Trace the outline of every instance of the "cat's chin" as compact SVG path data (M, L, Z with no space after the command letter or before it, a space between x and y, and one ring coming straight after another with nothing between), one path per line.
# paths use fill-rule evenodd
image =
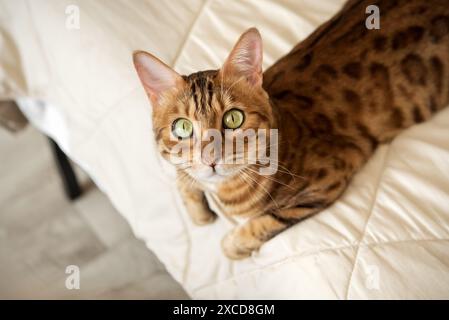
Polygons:
M197 179L201 182L217 184L224 182L228 177L226 176L221 175L216 173L213 174L208 177L204 177L199 179Z

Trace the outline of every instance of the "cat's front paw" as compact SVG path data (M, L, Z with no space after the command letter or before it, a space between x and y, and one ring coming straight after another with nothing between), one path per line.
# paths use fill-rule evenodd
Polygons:
M213 211L204 209L206 210L198 210L194 212L191 213L192 220L196 225L201 226L202 226L213 223L216 220L217 216Z
M222 247L224 252L227 257L234 260L238 260L243 259L249 257L254 250L258 249L258 247L251 246L247 239L244 238L238 228L231 231L223 238L222 243Z

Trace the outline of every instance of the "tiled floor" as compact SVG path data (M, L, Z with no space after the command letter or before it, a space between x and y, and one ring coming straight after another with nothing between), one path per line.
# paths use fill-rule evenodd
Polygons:
M134 237L127 223L114 209L106 197L78 170L85 192L79 200L72 202L66 200L46 138L30 126L26 130L14 135L0 129L0 299L19 298L41 298L72 299L93 298L116 299L120 298L149 299L179 299L188 298L185 292L168 274L163 266L141 241ZM65 285L67 276L65 268L70 265L77 265L80 271L80 290L68 290Z

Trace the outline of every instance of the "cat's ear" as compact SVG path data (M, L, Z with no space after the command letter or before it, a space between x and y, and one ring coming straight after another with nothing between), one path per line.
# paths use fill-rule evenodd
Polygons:
M157 104L162 94L167 91L176 88L181 88L185 83L184 79L176 72L157 58L147 52L141 51L137 51L133 53L133 59L134 65L143 86L150 98L153 104Z
M253 85L258 86L262 86L262 70L263 50L262 39L259 31L255 28L251 28L242 34L228 57L221 70L225 75L232 73L232 74L240 77L244 77Z

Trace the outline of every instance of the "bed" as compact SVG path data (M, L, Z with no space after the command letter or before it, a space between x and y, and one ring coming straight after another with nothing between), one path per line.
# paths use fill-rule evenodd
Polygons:
M270 241L249 258L241 261L229 261L221 251L220 240L234 223L222 218L211 225L199 227L192 224L176 191L173 169L161 160L155 151L150 121L151 110L132 65L131 54L136 48L152 52L181 73L219 67L239 35L250 26L258 27L264 39L264 67L269 66L343 6L344 0L192 0L186 1L126 0L0 0L0 100L15 99L33 124L56 141L65 152L89 174L131 226L136 236L142 239L193 299L366 299L449 298L449 107L429 121L405 131L390 144L381 146L370 161L355 178L340 200L321 213L293 227Z

